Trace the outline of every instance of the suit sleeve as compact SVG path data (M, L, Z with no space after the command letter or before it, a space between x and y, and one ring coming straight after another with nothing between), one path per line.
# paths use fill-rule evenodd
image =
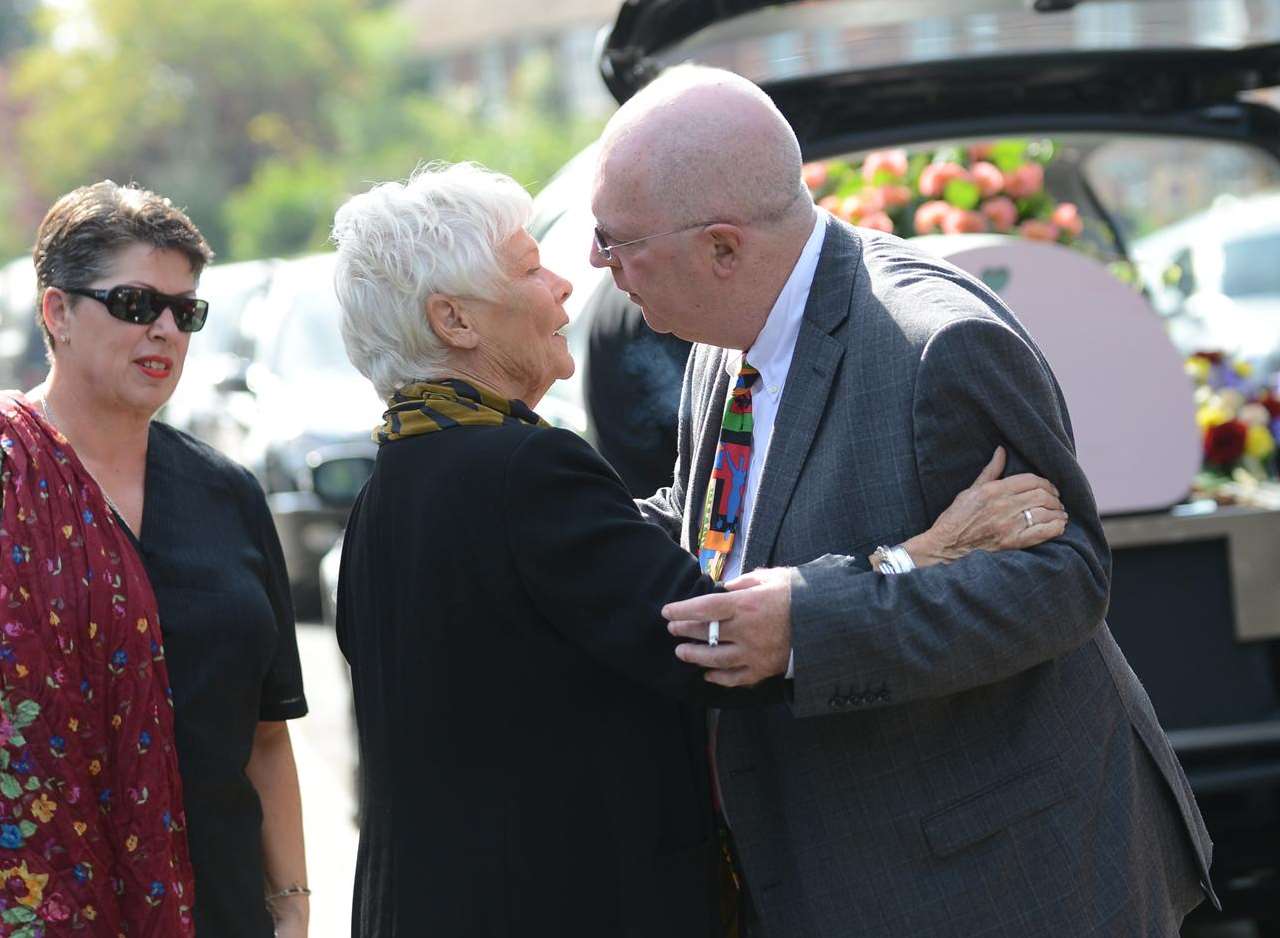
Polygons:
M673 653L677 641L668 632L660 611L664 604L712 591L713 581L702 575L695 560L658 528L643 519L619 478L587 444L566 430L544 430L529 434L508 460L503 496L507 527L507 543L523 586L535 607L551 626L601 664L674 699L704 698L708 687L699 668L680 661Z
M913 434L919 484L931 517L936 518L976 476L997 444L1006 441L1010 452L1009 473L1032 471L1056 483L1070 519L1064 535L1030 550L973 553L959 561L894 576L868 576L857 571L848 558L828 555L795 569L792 581L792 613L796 667L793 709L797 716L817 716L949 695L1005 679L1067 653L1088 641L1102 624L1109 597L1110 556L1089 485L1075 457L1065 405L1045 362L1022 337L1003 323L982 317L951 321L928 341L920 362L913 402Z

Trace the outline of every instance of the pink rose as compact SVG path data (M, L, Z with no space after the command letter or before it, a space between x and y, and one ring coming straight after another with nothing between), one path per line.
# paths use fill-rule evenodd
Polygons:
M885 205L883 190L877 187L868 187L853 197L858 200L860 215L884 210Z
M903 178L908 172L908 157L906 151L899 149L874 151L868 154L864 161L862 169L864 179L868 182L873 182L876 175L880 170L885 170L895 178Z
M925 167L921 174L919 181L919 187L921 194L929 198L940 198L944 194L947 184L954 179L968 179L968 173L959 164L952 162L932 163Z
M933 233L940 227L944 218L950 211L952 207L944 201L934 200L922 204L917 209L914 218L914 230L919 235L925 235Z
M1005 185L1004 174L992 163L980 161L973 164L969 171L973 181L978 187L982 198L989 198L999 193Z
M887 208L895 208L909 204L912 198L912 192L907 186L899 185L882 187L880 191L883 205Z
M942 231L948 235L983 232L987 230L987 220L981 213L952 207L942 220Z
M826 182L828 175L828 168L826 162L811 162L803 165L803 179L810 192L820 189Z
M874 211L862 217L858 224L862 227L874 229L889 233L893 233L894 229L893 223L889 216L883 211Z
M1052 215L1052 222L1072 237L1079 237L1083 230L1083 222L1080 216L1078 208L1074 203L1062 202L1055 209Z
M993 229L1000 232L1009 232L1017 222L1018 214L1017 207L1011 199L1003 196L999 196L985 201L980 205L980 211L990 223Z
M983 142L970 145L968 149L968 155L971 162L984 161L989 159L994 150L994 145L990 142Z
M1038 163L1023 163L1011 173L1005 176L1005 192L1013 198L1025 198L1040 192L1044 185L1044 168Z
M1020 235L1026 239L1050 242L1055 242L1059 239L1060 231L1058 227L1052 223L1034 219L1029 219L1021 224L1018 230Z

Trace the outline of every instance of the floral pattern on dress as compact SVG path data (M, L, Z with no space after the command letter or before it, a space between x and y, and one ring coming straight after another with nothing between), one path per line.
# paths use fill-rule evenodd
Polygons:
M194 894L173 731L173 714L155 599L140 560L98 488L64 439L20 396L0 396L0 863L0 936L35 938L57 934L181 938L192 935Z

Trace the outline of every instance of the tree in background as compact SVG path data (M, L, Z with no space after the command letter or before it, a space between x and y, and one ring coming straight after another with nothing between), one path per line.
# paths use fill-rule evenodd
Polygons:
M44 10L36 42L15 56L11 92L18 103L17 139L24 183L44 206L74 186L106 177L137 181L185 206L224 260L295 253L324 245L334 209L346 195L373 180L403 177L421 161L476 159L536 187L600 129L597 123L573 122L553 114L546 104L550 69L536 61L522 72L513 105L497 113L453 90L426 88L411 46L412 31L392 6L360 0L243 0L230 6L223 0L82 0L78 10ZM0 247L31 241L31 218L0 237Z

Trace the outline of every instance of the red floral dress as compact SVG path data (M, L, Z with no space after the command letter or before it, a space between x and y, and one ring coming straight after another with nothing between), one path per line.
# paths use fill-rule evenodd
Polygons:
M19 394L0 393L0 913L0 935L27 938L49 935L192 936L193 877L187 847L168 681L155 598L139 558L92 479L65 440Z

